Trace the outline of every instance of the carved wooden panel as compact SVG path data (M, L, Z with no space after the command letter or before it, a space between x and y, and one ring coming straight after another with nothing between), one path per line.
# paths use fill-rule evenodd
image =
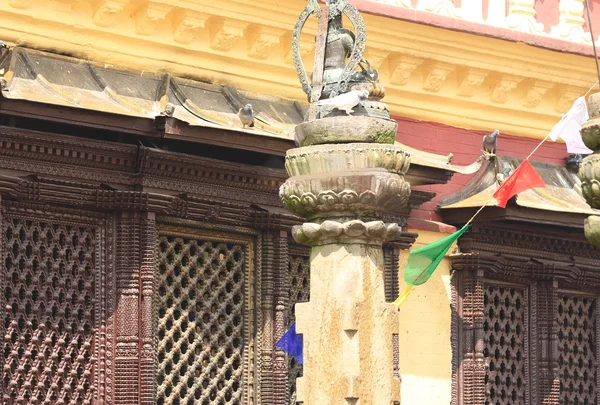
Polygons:
M302 255L292 251L289 257L289 272L288 276L289 304L288 329L295 321L295 303L308 302L310 297L310 261L308 256ZM296 379L302 376L302 365L297 362L292 356L288 356L288 392L291 403L295 403L296 383Z
M100 221L92 221L93 213L89 219L72 212L62 215L56 212L43 214L32 209L23 209L15 205L6 205L0 221L3 241L0 280L2 291L2 332L4 339L0 356L2 368L2 404L81 404L104 403L104 384L105 356L112 355L105 347L105 333L106 307L101 266L109 274L112 267L104 260L103 241L106 229Z
M526 311L526 292L520 289L495 286L486 286L484 293L484 311L485 315L483 327L484 333L484 355L486 362L485 382L486 386L486 405L514 405L527 403L527 348L525 323Z
M558 322L558 361L560 380L560 404L596 404L597 397L596 376L596 300L588 298L566 295L559 295L556 309L556 315Z
M155 301L157 314L158 342L157 404L181 405L194 404L242 404L253 403L254 347L252 341L254 324L253 279L254 246L250 238L240 239L235 236L205 231L160 227L157 241L156 280L157 291Z

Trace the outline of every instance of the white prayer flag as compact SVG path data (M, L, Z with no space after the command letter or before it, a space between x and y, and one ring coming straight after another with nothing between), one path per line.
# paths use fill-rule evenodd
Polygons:
M576 100L571 108L554 127L548 136L555 142L559 137L565 141L568 153L577 154L591 154L594 152L586 147L581 138L581 128L583 123L589 119L589 117L585 97L581 97Z

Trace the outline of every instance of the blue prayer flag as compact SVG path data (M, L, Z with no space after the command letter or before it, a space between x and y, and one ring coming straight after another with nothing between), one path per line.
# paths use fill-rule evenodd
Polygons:
M275 345L278 348L282 350L293 357L301 364L303 364L303 340L302 335L296 334L296 324L294 323Z

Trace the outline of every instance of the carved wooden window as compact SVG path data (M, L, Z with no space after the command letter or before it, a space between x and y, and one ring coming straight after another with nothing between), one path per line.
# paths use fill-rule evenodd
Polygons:
M305 254L309 253L301 250L302 249L290 249L288 281L289 297L289 304L288 329L295 321L295 304L303 302L308 302L310 297L310 262L309 257ZM294 403L296 388L296 379L302 376L302 365L297 362L292 356L288 356L288 394L293 404Z
M72 212L64 217L55 212L34 216L16 206L8 205L0 217L1 231L2 262L0 276L3 344L0 359L2 370L2 404L90 404L105 401L99 394L100 378L99 367L105 368L104 349L98 357L98 346L104 342L98 335L105 308L101 292L100 256L103 231L99 223L91 224Z
M160 227L157 245L157 297L156 307L158 322L158 369L157 404L179 405L246 404L253 394L251 377L253 373L253 306L252 300L253 248L252 239L238 239L231 235Z
M453 345L454 349L453 370L453 405L536 405L541 403L551 405L567 404L592 405L598 404L597 394L600 381L597 371L599 314L597 310L597 298L599 294L589 287L580 292L567 284L563 286L557 281L539 281L522 277L499 277L493 280L484 278L482 271L457 272L453 276ZM516 279L518 284L510 282Z
M526 309L526 292L521 289L489 285L484 290L484 321L483 325L484 337L485 379L486 405L501 405L522 404L526 403L527 357L527 346L525 325Z
M558 328L558 361L560 380L560 404L596 404L596 315L596 299L566 295L559 295L556 312Z

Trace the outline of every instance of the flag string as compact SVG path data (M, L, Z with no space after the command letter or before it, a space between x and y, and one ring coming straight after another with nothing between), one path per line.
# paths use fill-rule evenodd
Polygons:
M399 307L404 303L416 286L424 283L431 275L436 270L428 265L416 272L411 266L411 255L416 254L422 254L423 249L443 241L443 240L450 239L448 244L443 253L445 255L453 243L465 232L468 227L491 201L497 201L496 206L505 207L508 199L517 194L499 197L498 191L502 189L502 185L473 215L465 224L461 230L454 233L431 244L411 251L409 255L409 261L405 267L405 279L407 286L404 292L398 297L394 303ZM515 170L503 181L506 182L514 175L523 175L526 167L530 168L528 174L532 183L530 183L533 188L543 186L544 184L543 180L528 161L552 135L550 131L523 160L521 165L526 165L519 170ZM600 78L590 87L583 97L586 97L600 81ZM518 179L514 178L510 187L514 187L514 182ZM429 274L424 282L422 279L426 274ZM440 257L438 261L434 264L436 268L439 263ZM535 176L531 179L531 170ZM451 236L459 234L454 238ZM536 176L538 181L536 185ZM410 274L407 279L408 272Z

